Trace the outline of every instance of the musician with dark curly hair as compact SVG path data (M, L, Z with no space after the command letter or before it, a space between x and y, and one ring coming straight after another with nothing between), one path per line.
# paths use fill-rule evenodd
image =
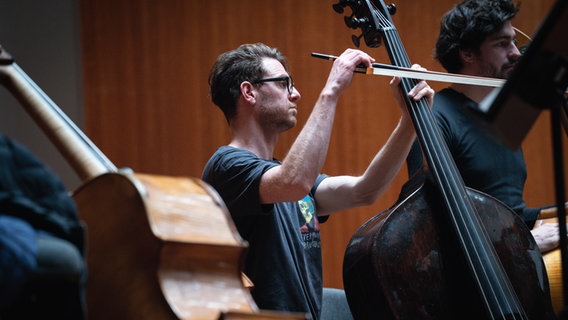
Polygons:
M559 245L558 225L551 223L542 224L538 219L543 208L527 208L523 198L523 194L527 173L525 161L522 149L512 150L501 143L479 124L468 109L476 107L494 89L487 87L458 84L454 84L436 93L432 110L451 153L463 178L465 185L488 194L505 203L523 218L542 252L554 249ZM516 32L512 23L519 9L513 0L465 0L455 6L443 16L435 49L435 57L448 72L474 76L507 79L521 57L521 53L516 45ZM422 165L422 154L416 142L408 158L409 171L411 175L419 170Z

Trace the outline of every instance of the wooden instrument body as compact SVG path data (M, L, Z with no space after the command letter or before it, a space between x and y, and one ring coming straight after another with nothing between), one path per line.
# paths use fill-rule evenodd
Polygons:
M538 248L528 229L514 212L495 199L467 188L464 183L430 109L429 103L423 99L414 102L406 95L417 83L415 79L402 78L399 85L427 164L422 175L411 179L409 184L418 186L415 192L386 212L373 218L358 230L349 243L344 260L344 282L348 300L356 319L394 318L403 319L555 319L550 301L546 271ZM350 6L353 15L345 18L347 26L354 25L362 29L365 41L369 47L376 47L383 41L391 62L395 65L409 68L411 64L390 16L396 9L392 6L386 6L382 0L342 1L338 6Z
M347 248L344 263L344 282L350 305L354 314L363 319L486 319L487 315L471 274L445 215L443 205L436 206L437 190L431 183L426 183L388 210L374 217L358 229ZM501 202L479 191L467 189L477 211L482 212L481 219L494 246L500 257L506 257L501 262L521 303L530 319L546 319L555 317L549 303L548 281L546 271L538 248L532 237L525 236L530 232L522 220Z
M247 244L239 235L227 210L218 194L204 182L196 178L138 174L118 169L66 116L32 80L14 63L9 55L0 46L0 82L12 93L65 157L84 183L73 194L81 218L87 225L86 259L87 263L87 315L89 319L153 319L306 319L305 314L258 310L241 272Z
M557 248L543 254L543 259L546 267L550 288L552 304L556 314L560 314L565 309L564 296L562 268L561 248ZM556 208L543 209L539 216L541 223L558 223L557 212ZM568 210L565 211L568 215Z
M561 253L559 248L556 249L551 251L544 254L543 258L546 268L550 287L551 299L552 305L557 315L565 309L563 288L562 269Z
M240 260L246 246L234 229L227 211L220 202L215 201L215 194L197 179L121 173L107 173L99 176L85 183L73 194L82 218L88 226L87 257L89 272L87 287L88 314L90 319L218 319L222 311L254 312L258 311L247 289L240 280Z

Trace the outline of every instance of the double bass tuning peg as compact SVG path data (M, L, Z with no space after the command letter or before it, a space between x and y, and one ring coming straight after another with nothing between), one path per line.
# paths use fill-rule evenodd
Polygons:
M355 5L356 5L358 0L339 0L338 2L332 5L333 10L339 14L343 14L344 12L344 8L348 6ZM388 5L387 4L387 8L390 14L390 15L394 15L396 12L396 4L392 3Z
M394 15L396 13L397 9L395 4L394 3L390 3L392 4L387 5L387 10L388 10L390 15Z
M367 25L368 27L369 22L368 18L364 17L365 18L354 18L352 14L351 16L347 17L344 17L344 21L347 27L354 29L360 28L365 29Z
M350 17L346 16L344 17L344 21L347 27L352 29L356 29L357 27L357 23L354 21L353 14Z
M334 11L340 14L343 14L344 10L344 8L348 6L357 5L359 0L339 0L338 2L332 5Z
M352 35L352 41L354 45L358 48L360 47L360 40L363 36L363 34L362 34L358 36Z
M335 12L339 13L337 14L342 14L344 11L345 5L346 7L345 1L339 1L339 2L332 5L333 8Z

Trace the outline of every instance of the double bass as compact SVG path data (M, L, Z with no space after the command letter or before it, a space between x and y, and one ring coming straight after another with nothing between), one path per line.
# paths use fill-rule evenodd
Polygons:
M87 318L92 319L150 319L154 320L177 319L306 319L304 314L259 310L250 293L251 284L242 272L244 254L248 244L240 237L222 200L213 188L199 179L188 177L173 177L137 173L127 169L118 169L96 146L28 76L0 46L0 81L16 98L68 161L84 183L72 193L81 219L86 223L87 299Z
M416 102L403 95L427 164L423 171L407 182L399 199L392 207L370 219L358 229L349 242L344 257L343 271L344 285L349 304L355 319L554 319L545 267L539 250L526 225L512 210L491 196L466 187L436 124L428 104L424 99ZM363 30L361 37L353 37L355 44L363 37L368 47L377 47L383 42L393 66L409 68L411 64L391 18L396 8L377 0L343 0L333 6L340 13L349 6L353 14L344 20L350 28ZM401 92L408 92L417 83L415 79L403 78L400 84Z

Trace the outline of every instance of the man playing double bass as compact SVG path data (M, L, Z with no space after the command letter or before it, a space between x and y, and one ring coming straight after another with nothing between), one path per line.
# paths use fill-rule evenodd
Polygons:
M227 205L240 234L249 244L245 265L245 272L255 284L251 294L261 309L290 311L307 313L314 319L321 319L322 293L322 269L319 223L334 212L374 202L388 187L402 165L415 136L408 113L404 112L399 124L385 145L374 158L362 176L327 176L319 173L325 160L338 99L349 86L356 66L360 64L370 65L373 59L362 51L348 49L335 61L326 83L306 123L285 157L280 161L272 157L279 135L296 125L297 103L301 96L292 81L283 55L277 49L258 43L243 45L219 56L211 71L209 79L212 100L225 114L232 136L229 144L218 149L208 162L203 173L203 179L217 190ZM433 96L433 91L422 80L408 95L415 100ZM399 105L403 105L397 86L398 82L393 81L392 85ZM346 318L351 317L347 309ZM342 317L337 312L334 317Z
M493 88L459 84L454 84L436 94L432 109L442 133L466 185L493 196L506 204L521 216L531 231L541 252L547 252L557 247L559 243L558 225L553 223L542 224L537 218L544 208L527 208L523 198L523 193L527 172L522 149L512 150L499 142L475 121L467 109L478 104L491 92ZM448 72L474 76L506 79L510 75L521 55L516 45L516 35L512 22L520 7L511 0L465 0L448 11L442 18L440 31L435 50L435 57ZM415 143L409 155L408 162L410 175L414 174L422 165L422 157L418 144Z

